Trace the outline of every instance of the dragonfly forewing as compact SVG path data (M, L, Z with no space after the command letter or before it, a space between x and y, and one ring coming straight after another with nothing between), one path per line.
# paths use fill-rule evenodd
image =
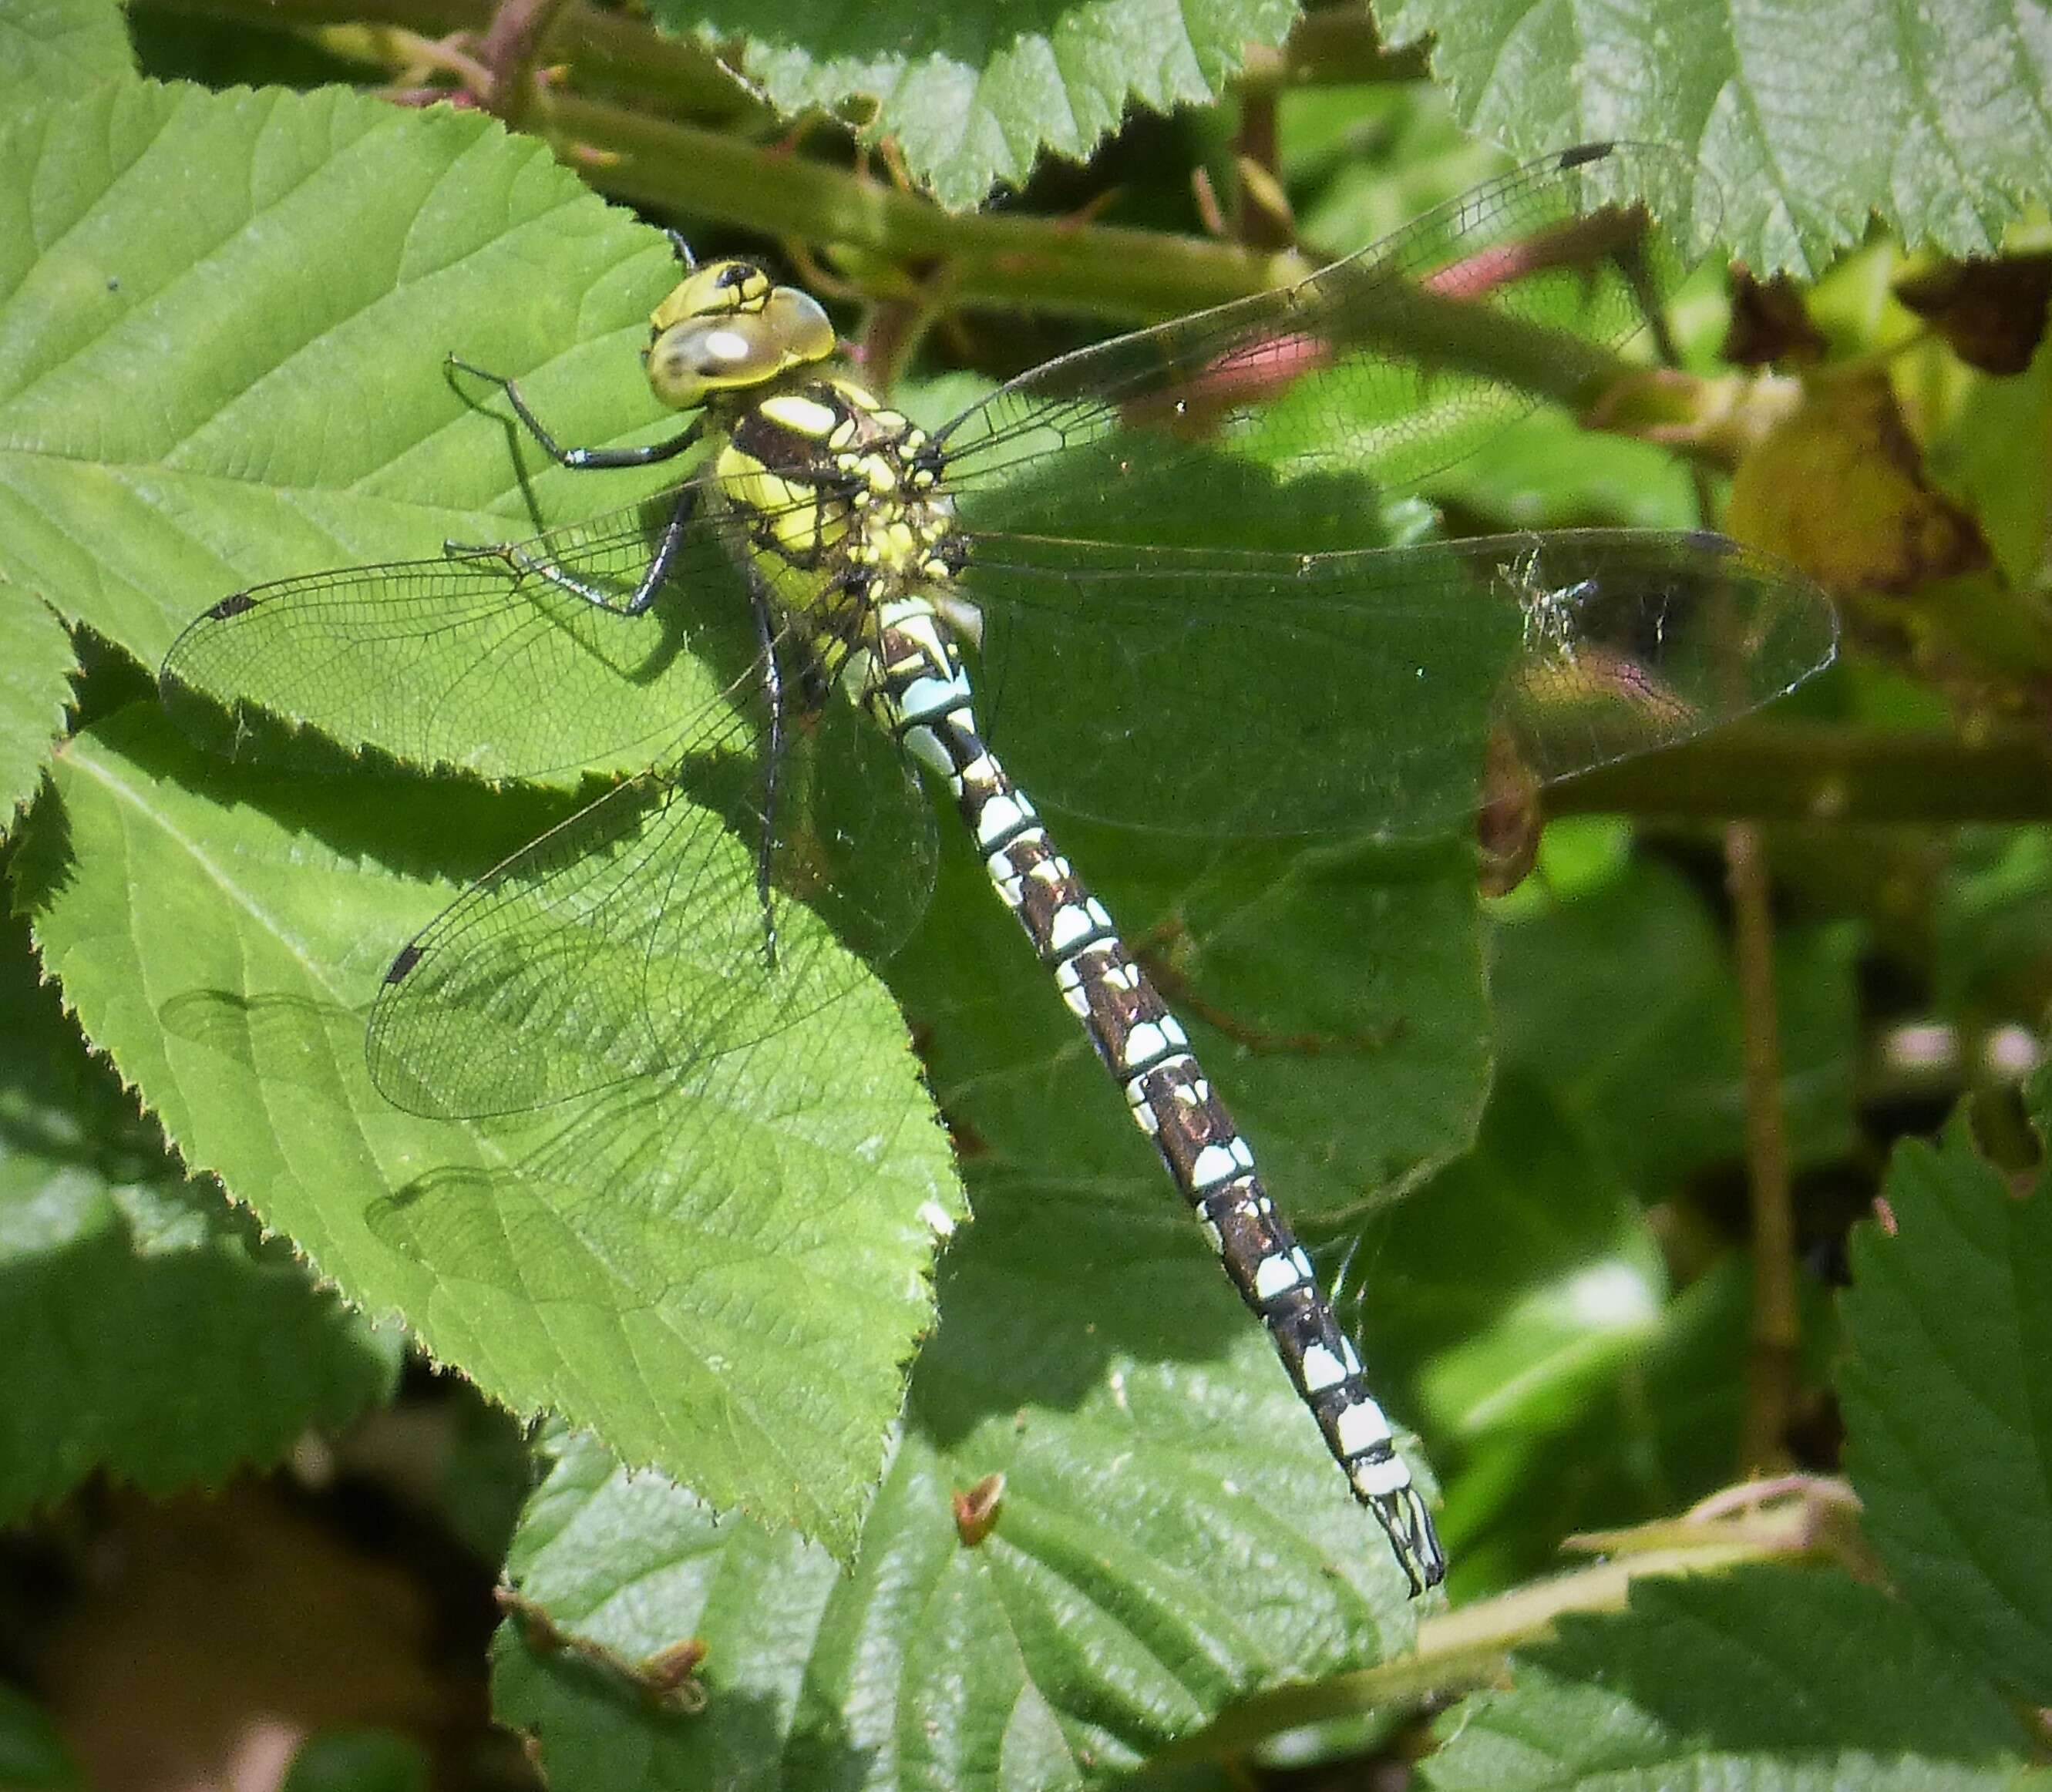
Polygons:
M184 629L167 654L159 681L168 710L188 735L217 752L276 758L291 751L290 737L275 722L312 730L346 749L374 748L409 763L499 778L547 777L585 768L637 769L688 746L695 726L716 729L726 709L720 694L749 667L756 648L723 518L711 505L694 515L672 577L677 598L646 627L632 628L571 586L622 601L632 589L675 500L671 494L504 547L331 571L262 585L225 599Z
M1345 471L1403 487L1455 463L1541 397L1575 402L1613 366L1609 351L1643 327L1704 248L1717 210L1709 177L1686 155L1662 146L1616 143L1587 146L1521 167L1422 217L1393 236L1286 286L1062 356L1012 381L940 432L966 519L976 528L1091 534L1095 513L1117 515L1148 490L1179 478L1199 448L1225 446L1286 472ZM1044 486L1020 478L1029 468L1091 443L1111 444L1093 464L1109 471L1062 495L1058 515ZM1653 218L1690 220L1679 236Z

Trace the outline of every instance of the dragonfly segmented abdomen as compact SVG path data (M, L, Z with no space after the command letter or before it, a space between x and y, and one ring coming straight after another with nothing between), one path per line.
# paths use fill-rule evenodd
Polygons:
M1057 849L1032 804L981 738L962 662L930 604L915 597L881 608L870 702L883 722L914 757L945 778L1001 899L1012 912L1124 1095L1134 1121L1150 1140L1246 1305L1257 1315L1354 1493L1379 1520L1416 1593L1442 1580L1446 1562L1422 1497L1396 1448L1389 1422L1365 1386L1361 1360L1319 1285L1311 1262L1261 1181L1251 1149L1196 1058L1185 1032L1118 936L1110 914Z

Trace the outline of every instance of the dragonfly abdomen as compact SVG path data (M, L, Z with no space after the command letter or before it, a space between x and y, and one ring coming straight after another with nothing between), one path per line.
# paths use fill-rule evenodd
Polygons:
M1184 1030L1118 936L1109 914L1057 850L1031 803L981 738L967 674L930 600L916 596L879 606L868 702L912 756L945 777L1001 898L1014 914L1125 1096L1134 1122L1149 1136L1245 1303L1258 1315L1356 1496L1376 1514L1416 1591L1443 1579L1445 1561L1423 1502L1396 1446L1387 1418L1364 1384L1361 1363L1318 1284L1310 1261L1260 1181L1250 1148L1199 1065Z

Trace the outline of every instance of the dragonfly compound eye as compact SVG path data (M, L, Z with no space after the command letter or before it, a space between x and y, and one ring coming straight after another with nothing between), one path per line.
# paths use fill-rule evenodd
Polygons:
M646 362L648 378L659 401L679 410L701 405L715 393L756 387L798 366L825 359L836 347L836 332L824 311L810 295L795 288L762 286L753 289L753 302L734 306L734 296L752 291L746 282L717 285L720 268L700 270L678 287L651 318L655 335ZM729 272L745 264L723 264Z

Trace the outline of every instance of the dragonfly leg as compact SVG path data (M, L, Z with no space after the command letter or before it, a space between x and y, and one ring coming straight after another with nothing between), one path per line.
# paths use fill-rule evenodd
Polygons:
M672 568L695 507L698 488L688 484L679 487L656 549L639 579L634 593L624 604L607 592L549 561L531 554L520 544L466 544L446 540L442 546L444 556L454 559L498 558L519 573L543 579L595 607L621 616L637 616L649 608Z
M679 267L687 272L695 270L697 265L695 254L682 233L673 228L666 228L664 233Z
M768 592L759 581L752 577L747 580L762 665L762 690L768 711L768 730L765 738L762 822L757 844L756 888L763 924L766 965L771 972L776 969L777 942L771 877L775 847L781 766L785 749L785 710L782 671L775 649L775 624Z
M643 573L634 593L622 609L628 615L640 615L652 605L672 569L696 505L698 487L689 483L679 487L656 549Z
M527 404L514 379L491 373L451 353L444 363L499 387L523 425L550 459L572 470L615 469L651 465L672 459L693 444L701 434L704 419L702 414L676 436L648 446L619 449L561 446Z

